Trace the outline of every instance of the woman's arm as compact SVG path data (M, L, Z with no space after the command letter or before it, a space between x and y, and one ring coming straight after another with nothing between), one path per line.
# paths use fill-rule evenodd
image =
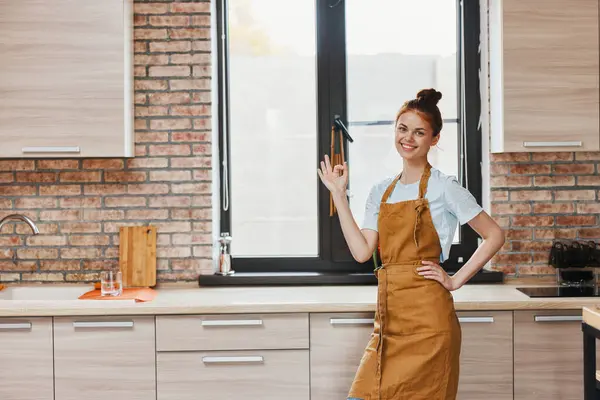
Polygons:
M460 288L472 277L498 252L505 242L505 235L502 229L487 213L483 211L467 223L484 239L482 243L477 249L469 260L452 276L453 286L453 290Z
M337 193L332 196L336 207L344 237L355 260L362 263L370 259L374 251L378 241L378 232L370 229L366 229L360 230L351 212L348 200L345 193L341 195Z
M322 182L330 191L336 207L342 230L344 237L355 260L359 262L366 262L372 255L378 240L378 232L370 229L365 229L361 231L356 223L351 211L346 195L346 189L348 181L348 168L346 163L343 165L337 165L332 169L329 158L326 154L323 161L321 161L321 169L318 169L318 174Z

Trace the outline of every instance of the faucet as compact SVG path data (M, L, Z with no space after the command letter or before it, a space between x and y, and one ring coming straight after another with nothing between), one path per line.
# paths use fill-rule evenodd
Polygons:
M29 226L32 230L34 235L35 235L39 234L39 230L35 223L28 217L24 215L20 214L10 214L1 219L0 220L0 230L1 230L5 223L9 221L10 220L20 220L28 224Z

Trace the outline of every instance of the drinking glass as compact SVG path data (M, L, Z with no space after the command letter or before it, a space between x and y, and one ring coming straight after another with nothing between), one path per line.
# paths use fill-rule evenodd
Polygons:
M122 273L119 271L102 271L100 276L101 280L101 296L118 296L122 294Z

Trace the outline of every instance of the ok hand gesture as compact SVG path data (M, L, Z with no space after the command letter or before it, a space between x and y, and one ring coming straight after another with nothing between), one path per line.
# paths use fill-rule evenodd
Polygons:
M324 161L320 161L320 169L317 170L319 176L324 185L334 194L345 194L348 181L348 169L346 161L343 165L336 165L332 168L328 155L324 155Z

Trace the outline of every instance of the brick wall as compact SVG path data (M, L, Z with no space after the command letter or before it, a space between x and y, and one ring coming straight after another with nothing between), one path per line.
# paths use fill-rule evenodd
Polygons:
M599 220L600 208L600 153L578 152L576 153L512 153L491 155L490 178L492 212L493 218L507 230L507 240L503 250L493 259L492 268L515 276L536 275L555 275L555 270L547 265L550 246L553 239L600 240Z
M36 222L42 234L33 237L25 224L6 224L0 236L0 281L95 281L99 270L118 267L118 226L152 224L158 227L158 281L195 280L198 274L211 272L211 132L210 2L136 1L134 8L135 68L135 103L136 157L132 159L29 159L0 161L0 216L15 212L26 214Z

